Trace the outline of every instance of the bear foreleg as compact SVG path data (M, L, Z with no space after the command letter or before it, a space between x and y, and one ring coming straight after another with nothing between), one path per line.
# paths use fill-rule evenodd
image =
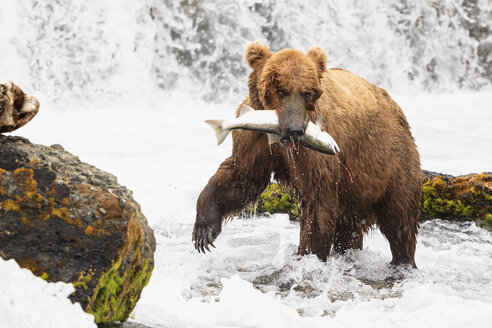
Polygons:
M200 252L210 251L209 245L214 247L213 242L221 232L222 221L232 215L243 209L246 205L256 200L261 193L266 187L269 181L271 172L268 168L254 170L244 169L242 170L240 165L236 165L231 156L222 163L217 171L211 178L208 183L199 196L197 203L197 213L192 237L195 248Z

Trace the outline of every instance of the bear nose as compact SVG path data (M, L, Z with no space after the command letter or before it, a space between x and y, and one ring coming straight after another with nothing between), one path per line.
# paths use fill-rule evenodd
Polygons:
M294 127L292 128L287 128L286 131L287 136L292 137L301 137L305 132L304 128L300 127Z

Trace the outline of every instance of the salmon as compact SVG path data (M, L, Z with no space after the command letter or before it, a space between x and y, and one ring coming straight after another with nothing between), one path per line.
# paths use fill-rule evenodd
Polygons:
M217 139L217 145L220 145L226 138L230 131L236 129L243 130L247 130L266 133L270 144L280 141L289 141L289 137L284 135L279 127L277 114L272 110L256 110L243 103L238 117L233 119L217 120L206 120L205 122L211 126L215 130ZM309 121L304 135L299 138L299 144L305 147L325 154L332 155L338 154L340 151L336 141L326 132L322 130L322 122L320 117L316 123Z

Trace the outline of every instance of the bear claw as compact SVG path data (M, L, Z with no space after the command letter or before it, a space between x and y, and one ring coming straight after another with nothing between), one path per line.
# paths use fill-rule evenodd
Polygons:
M194 232L192 240L194 244L195 249L200 253L206 253L205 250L211 252L209 246L216 248L213 242L218 234L219 233L215 234L213 229L209 227L208 228L202 227L195 227L195 232Z

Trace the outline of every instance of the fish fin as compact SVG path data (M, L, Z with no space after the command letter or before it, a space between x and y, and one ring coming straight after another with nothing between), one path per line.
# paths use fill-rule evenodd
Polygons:
M217 145L219 145L224 141L228 134L229 134L230 130L226 129L223 129L222 122L223 124L223 120L207 120L204 122L208 124L215 130L217 139Z
M254 111L256 111L253 108L243 103L241 107L241 109L239 113L239 117L240 117L249 112Z
M323 126L323 119L321 115L319 115L315 123L319 128L322 128Z
M270 133L266 133L267 137L268 137L268 141L269 145L270 145L280 140L282 137L278 135Z

